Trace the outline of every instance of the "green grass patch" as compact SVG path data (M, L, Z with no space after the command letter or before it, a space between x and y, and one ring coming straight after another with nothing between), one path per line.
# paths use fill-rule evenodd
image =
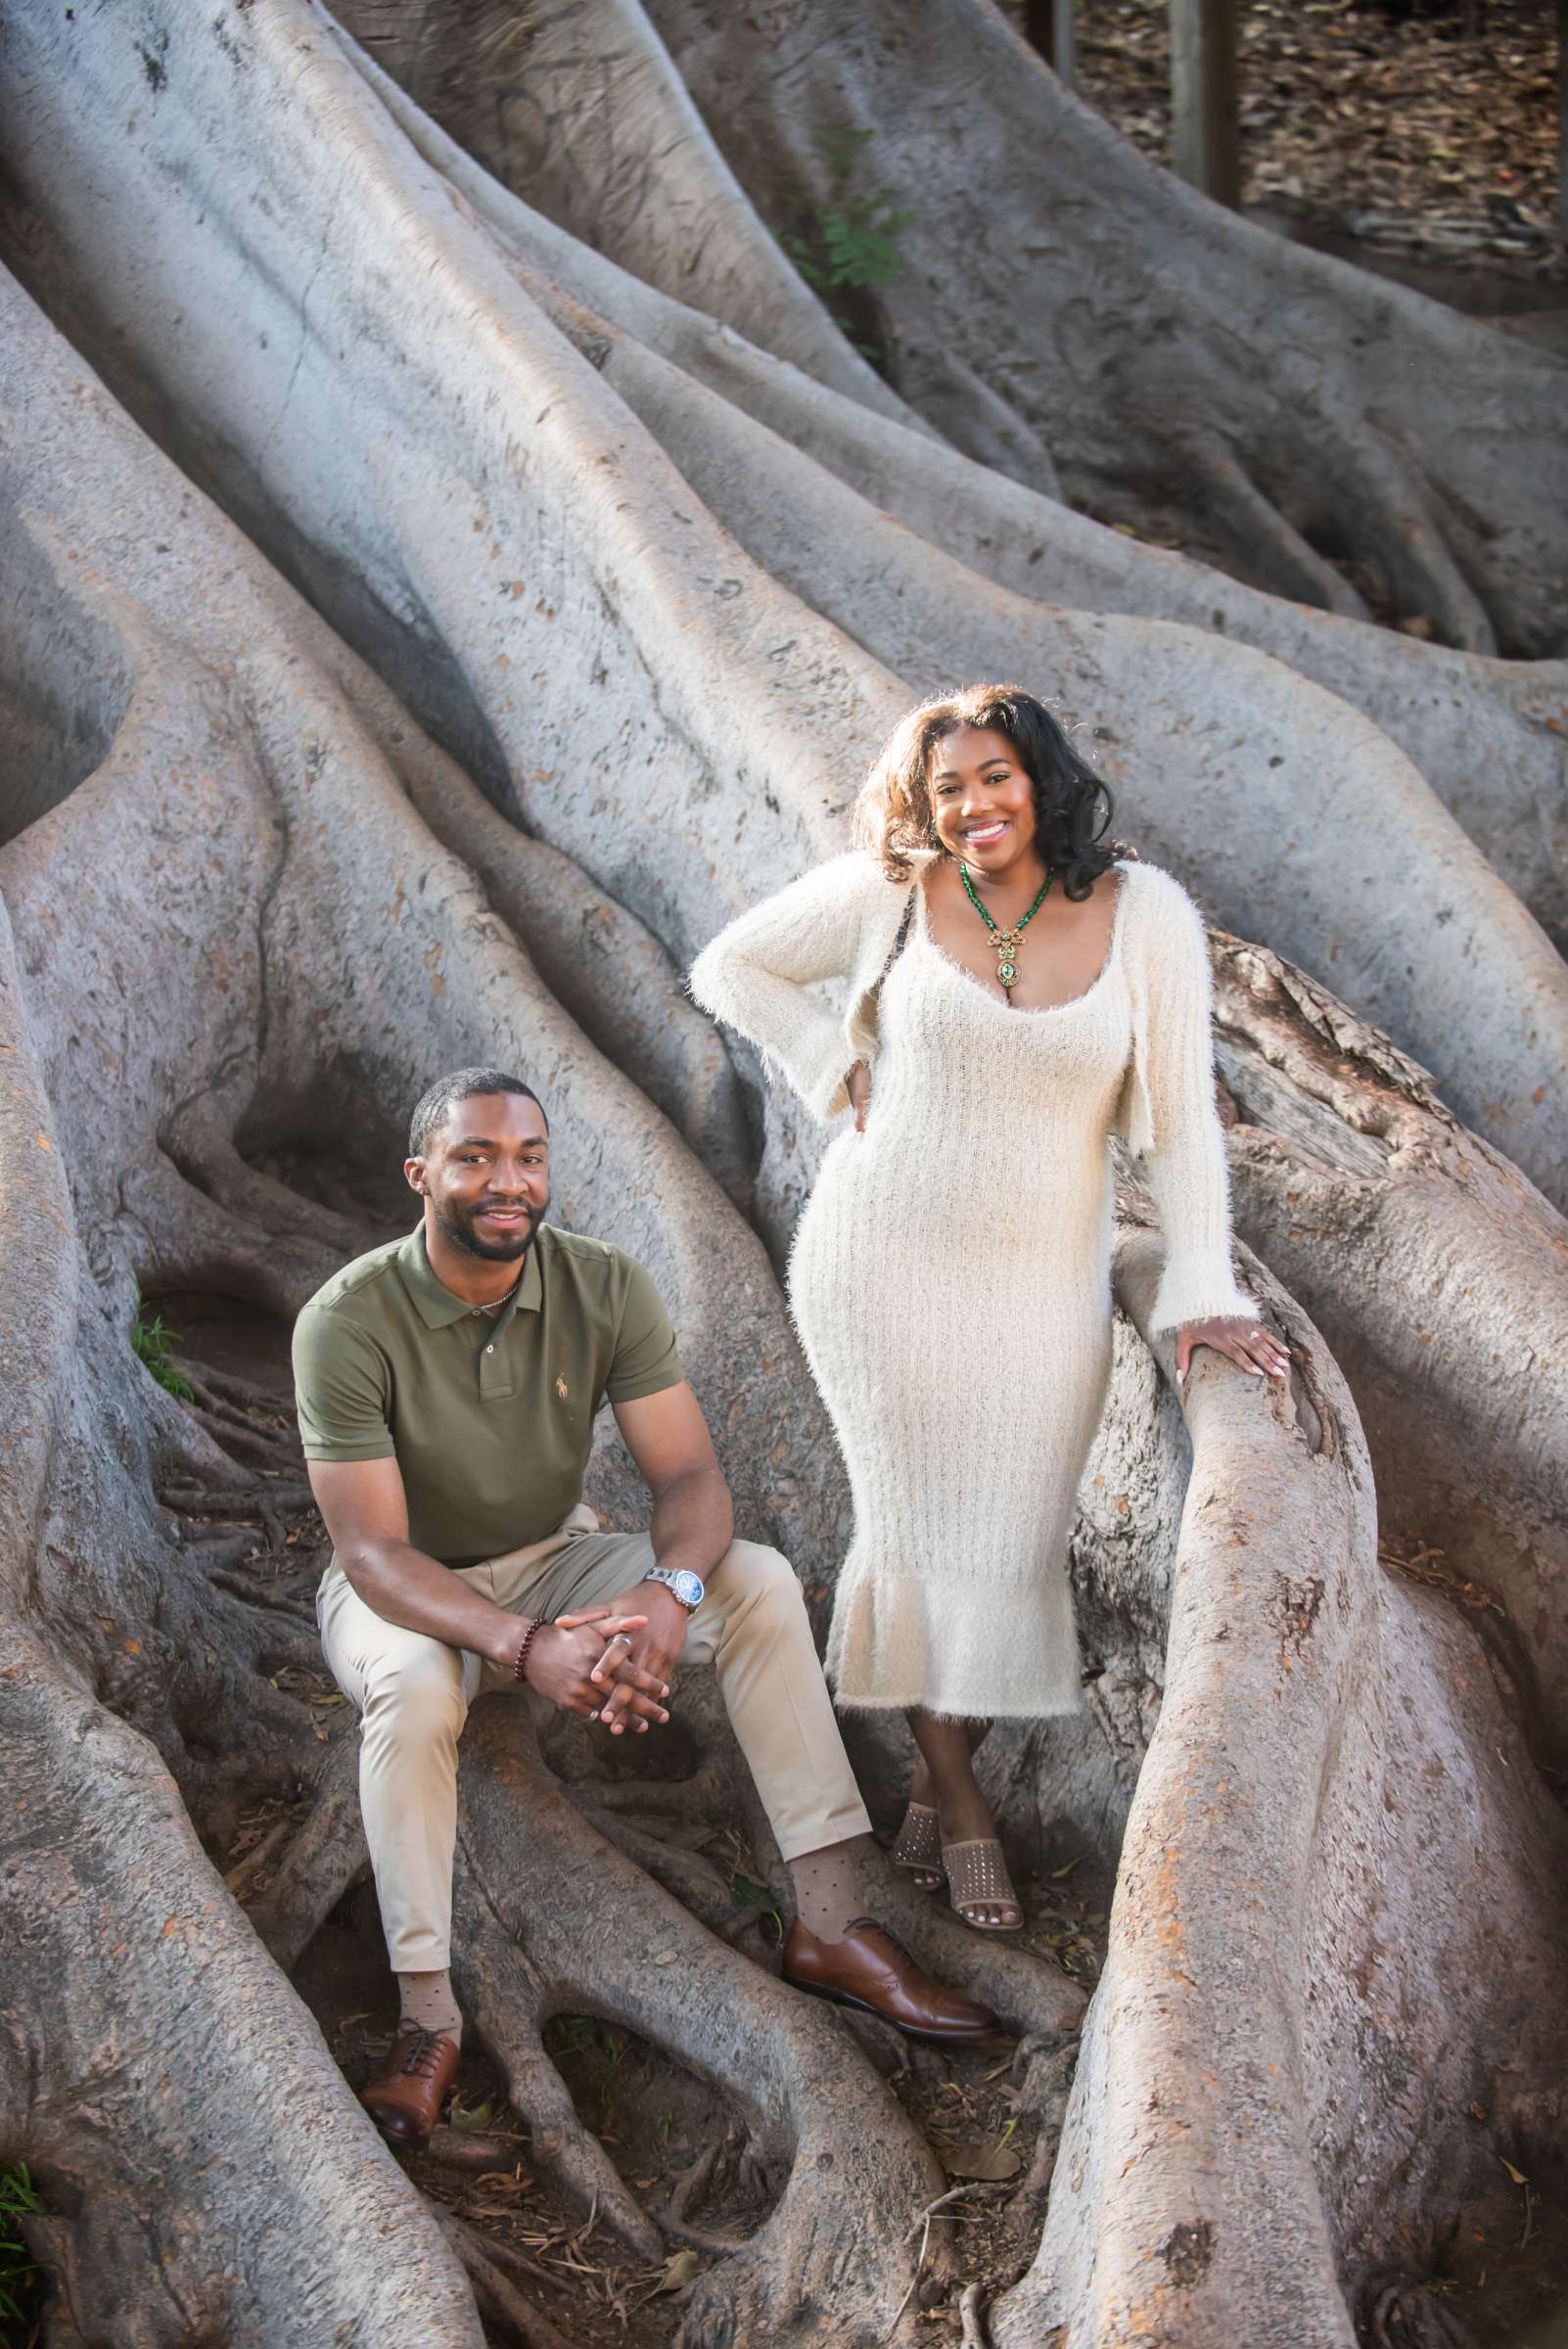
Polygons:
M160 1313L148 1319L146 1305L138 1288L136 1316L130 1339L132 1350L155 1380L166 1391L181 1401L195 1402L195 1389L175 1364L172 1349L178 1333L166 1328Z
M782 1944L786 1929L771 1889L738 1868L730 1876L731 1894L739 1906L756 1910L772 1922L776 1940Z
M26 2166L20 2163L0 2165L0 2349L30 2349L48 2290L44 2272L35 2264L21 2232L21 2218L39 2212L43 2206Z

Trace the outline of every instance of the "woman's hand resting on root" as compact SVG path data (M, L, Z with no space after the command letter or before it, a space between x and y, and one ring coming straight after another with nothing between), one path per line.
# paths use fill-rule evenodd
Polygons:
M1290 1353L1269 1327L1251 1317L1214 1317L1181 1324L1174 1341L1177 1383L1184 1384L1190 1371L1192 1354L1203 1345L1227 1357L1250 1374L1284 1379L1290 1367Z

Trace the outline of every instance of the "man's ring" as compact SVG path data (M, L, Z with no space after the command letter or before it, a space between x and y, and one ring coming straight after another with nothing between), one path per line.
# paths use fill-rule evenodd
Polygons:
M628 1647L634 1644L629 1635L623 1633L611 1636L610 1644L621 1643L626 1644Z

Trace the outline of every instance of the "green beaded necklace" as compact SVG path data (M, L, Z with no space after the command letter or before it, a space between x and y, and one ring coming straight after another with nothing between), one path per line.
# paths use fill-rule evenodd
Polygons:
M992 936L991 942L997 955L997 980L1011 1003L1011 992L1018 977L1018 953L1023 931L1038 910L1049 891L1054 875L1048 867L1043 883L1029 909L1014 927L1004 930L998 926L976 893L966 868L960 860L959 871L962 885L971 902L980 914Z

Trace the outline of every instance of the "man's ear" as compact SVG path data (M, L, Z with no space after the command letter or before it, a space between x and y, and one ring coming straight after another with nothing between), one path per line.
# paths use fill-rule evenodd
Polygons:
M422 1195L427 1193L426 1161L421 1157L412 1157L404 1161L403 1173L409 1187Z

